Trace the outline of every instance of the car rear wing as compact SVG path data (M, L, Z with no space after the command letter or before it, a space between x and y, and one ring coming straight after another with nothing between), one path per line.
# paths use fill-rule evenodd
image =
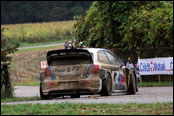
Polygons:
M49 51L47 53L47 61L49 66L64 65L79 64L92 64L93 62L92 57L88 50L82 49L61 49L63 50L59 50Z

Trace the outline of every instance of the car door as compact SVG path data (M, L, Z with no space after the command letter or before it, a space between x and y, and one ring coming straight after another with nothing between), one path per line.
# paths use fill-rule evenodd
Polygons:
M106 54L110 62L110 64L115 66L115 68L116 69L112 70L113 84L113 89L116 90L126 90L126 76L123 71L124 70L120 68L121 64L121 63L118 57L110 51L105 51Z

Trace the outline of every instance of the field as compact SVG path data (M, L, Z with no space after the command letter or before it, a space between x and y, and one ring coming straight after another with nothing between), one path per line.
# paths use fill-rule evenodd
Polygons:
M1 115L173 115L173 103L165 103L145 104L138 104L134 103L128 104L74 104L66 103L62 103L60 104L34 104L36 105L31 104L27 104L11 105L1 105Z
M8 38L11 40L12 44L21 43L19 44L26 43L36 43L45 42L61 40L67 39L71 39L73 26L75 23L75 21L61 21L63 22L58 22L40 23L29 23L23 24L5 25L1 25L1 29L4 28L6 29L4 33L3 31L3 36L4 38Z
M64 48L62 44L61 46L57 46L42 48L24 49L19 50L13 54L11 54L12 58L12 61L10 67L10 75L13 83L18 83L18 84L22 83L29 84L33 83L31 84L39 82L40 72L44 71L43 70L42 68L41 70L41 66L40 62L46 60L46 55L47 51L51 50L62 49Z

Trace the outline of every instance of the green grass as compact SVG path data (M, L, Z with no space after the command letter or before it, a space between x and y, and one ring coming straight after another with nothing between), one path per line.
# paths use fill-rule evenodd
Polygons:
M15 52L24 52L38 50L46 50L58 47L56 46L57 47L53 46L48 46L50 47L46 47L32 48L20 49ZM59 46L58 50L60 48L64 48L63 45L59 45Z
M14 83L14 86L39 86L40 84L40 82L32 82L28 83Z
M34 97L15 97L5 98L1 98L1 103L10 102L14 102L23 101L27 101L40 100L40 97L36 96Z
M52 41L44 43L20 43L20 47L28 47L41 45L45 45L52 44L63 43L69 40L65 39L64 40L54 41Z
M173 82L169 81L166 81L162 82L158 83L160 82L144 82L140 83L139 81L138 86L139 87L158 87L169 86L173 86Z
M173 115L173 103L165 103L145 104L138 104L134 103L128 104L79 104L65 103L61 103L59 104L34 104L36 105L31 104L27 104L9 105L1 105L1 115Z

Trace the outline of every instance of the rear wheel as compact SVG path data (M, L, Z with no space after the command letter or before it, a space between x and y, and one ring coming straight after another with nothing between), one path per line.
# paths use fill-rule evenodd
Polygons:
M107 74L105 79L102 80L102 89L100 93L101 96L111 96L112 94L112 79L110 75L108 74Z
M127 90L127 94L131 95L132 94L136 94L136 87L135 76L133 72L130 77L130 82Z
M42 89L42 82L40 82L40 98L43 100L48 100L49 99L49 95L44 95Z

